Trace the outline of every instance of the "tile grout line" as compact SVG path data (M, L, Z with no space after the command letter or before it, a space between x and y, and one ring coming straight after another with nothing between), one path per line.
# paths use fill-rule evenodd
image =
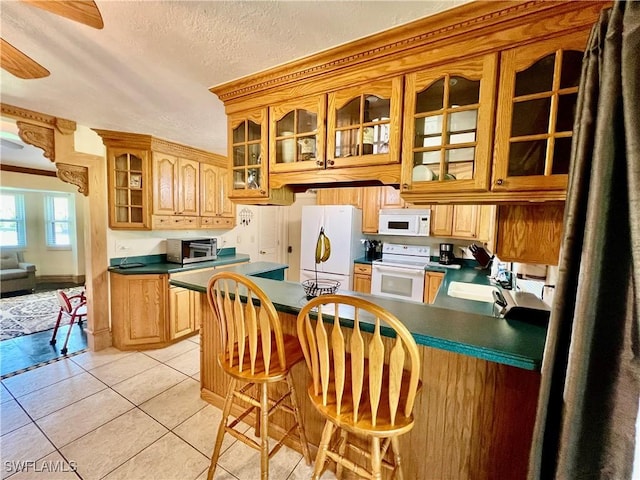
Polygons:
M41 367L58 362L65 359L70 359L75 356L90 351L86 348L60 357L56 357L50 360L38 363L34 365L5 374L0 377L0 381L17 375L23 373L34 370Z

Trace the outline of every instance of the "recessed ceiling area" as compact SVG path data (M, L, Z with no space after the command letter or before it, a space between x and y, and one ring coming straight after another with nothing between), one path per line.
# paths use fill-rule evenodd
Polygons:
M2 103L72 120L85 127L147 134L220 154L226 155L226 117L222 103L208 88L463 4L468 0L421 1L190 1L186 0L140 1L96 1L104 23L104 29L96 29L34 7L25 2L1 0L1 37L50 71L46 78L23 80L1 69ZM16 164L19 152L24 157L31 150L16 150L3 145L1 159L4 164ZM46 168L48 160L41 157L41 168Z

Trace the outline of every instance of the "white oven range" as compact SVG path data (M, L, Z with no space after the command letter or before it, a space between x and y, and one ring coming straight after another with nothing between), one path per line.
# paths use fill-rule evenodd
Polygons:
M382 258L372 262L371 294L410 301L423 302L425 269L430 261L430 247L426 246L394 244L384 243L382 250Z

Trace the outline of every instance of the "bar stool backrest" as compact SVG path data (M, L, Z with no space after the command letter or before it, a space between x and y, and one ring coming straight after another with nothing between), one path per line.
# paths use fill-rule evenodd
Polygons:
M378 305L361 298L337 294L320 296L313 299L300 311L297 321L297 330L307 366L312 377L314 394L322 397L323 406L333 402L342 423L348 417L353 426L371 431L376 429L380 411L385 411L384 417L390 420L391 426L395 425L398 409L405 418L411 416L419 384L420 362L418 348L410 332L395 316ZM389 338L387 350L381 336L381 328L386 328L395 339ZM361 327L366 323L371 334L367 343L363 337ZM343 316L343 322L354 326L342 327L339 315L348 312L353 322ZM317 318L315 325L311 317L313 312ZM382 392L388 392L388 398L383 398Z
M209 279L207 295L209 303L214 312L220 331L221 351L225 353L218 358L222 368L231 369L239 373L249 373L253 376L257 368L267 376L273 370L285 370L286 360L281 324L274 305L264 292L248 277L239 273L223 271L215 274ZM271 359L273 350L277 352L277 359Z

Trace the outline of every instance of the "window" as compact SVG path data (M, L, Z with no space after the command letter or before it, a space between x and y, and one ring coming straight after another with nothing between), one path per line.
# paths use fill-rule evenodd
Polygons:
M0 196L0 245L3 247L22 247L26 246L25 224L24 203L24 198L22 194L3 193Z
M71 215L71 204L70 197L62 195L47 195L45 198L45 220L46 242L47 247L71 247L72 218Z

